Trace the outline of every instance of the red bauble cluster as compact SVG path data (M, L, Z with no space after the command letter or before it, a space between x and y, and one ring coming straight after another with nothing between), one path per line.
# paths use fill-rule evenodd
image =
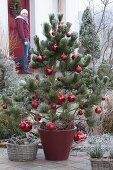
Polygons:
M68 96L68 101L70 102L74 102L75 100L75 95L71 94Z
M69 32L67 32L66 35L67 37L71 37L71 33Z
M35 101L32 102L32 107L36 109L37 109L38 105L39 107L39 102L35 100Z
M54 123L48 123L47 125L47 129L51 131L55 129L56 127Z
M67 55L63 54L61 56L61 60L64 61L67 59Z
M43 57L40 55L37 56L37 61L40 62L42 62L43 61Z
M75 132L74 139L75 142L80 142L84 140L86 138L86 134L82 133L84 132L78 131L76 134Z
M24 121L19 124L19 128L24 132L28 132L32 129L32 125L30 121L28 120L26 120Z
M79 73L82 71L82 68L78 65L75 69L76 72Z
M7 109L7 104L3 104L2 107L3 109Z
M64 94L59 94L58 97L58 104L61 105L65 102L65 98Z
M58 47L55 43L52 47L53 52L54 51L57 51L58 49Z
M72 60L76 59L77 57L77 55L76 54L72 54L71 58L72 56Z
M102 110L100 106L97 106L95 110L96 113L99 114L103 111Z
M41 120L41 116L38 114L37 113L34 117L34 120L39 122Z
M45 74L48 76L49 76L53 73L53 69L49 67L45 70Z
M56 105L57 104L54 103L50 104L51 109L55 109L54 110L56 109Z

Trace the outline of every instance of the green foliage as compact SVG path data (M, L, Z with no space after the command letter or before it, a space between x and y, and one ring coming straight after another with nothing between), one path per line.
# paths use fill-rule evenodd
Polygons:
M92 17L91 10L87 7L83 14L82 19L82 21L79 34L80 36L80 40L81 46L79 47L84 49L84 53L83 51L84 54L88 54L92 55L92 57L97 59L100 58L100 41L98 36L96 32L95 25Z
M103 156L103 151L100 145L96 145L90 149L89 154L91 158L102 158Z

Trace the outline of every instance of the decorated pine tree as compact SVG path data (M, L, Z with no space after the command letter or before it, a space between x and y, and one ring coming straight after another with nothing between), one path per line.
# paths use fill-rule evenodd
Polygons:
M98 76L92 70L89 66L91 58L90 54L76 54L74 50L78 47L77 38L77 34L70 31L71 25L69 22L65 23L61 20L63 19L63 14L58 14L56 19L54 14L49 14L49 23L44 23L43 28L44 40L39 40L39 37L37 35L33 38L36 46L33 50L33 55L30 67L34 68L38 68L39 72L34 78L26 78L24 84L21 84L19 89L14 93L13 98L13 104L15 102L20 103L23 114L22 120L19 126L24 132L30 131L32 127L31 124L38 124L41 128L50 130L59 129L72 129L80 122L86 122L89 126L93 126L97 118L97 115L102 114L102 108L100 104L102 100L102 96L104 95L105 85L108 80L107 77L104 77L100 80ZM26 119L29 119L31 123L30 124ZM9 107L7 104L7 109Z
M79 35L80 43L81 44L80 47L80 51L85 54L89 54L93 56L92 57L94 60L95 58L98 59L100 58L100 42L99 38L97 34L95 25L91 12L90 8L87 7L83 13L82 17L82 21L81 23Z

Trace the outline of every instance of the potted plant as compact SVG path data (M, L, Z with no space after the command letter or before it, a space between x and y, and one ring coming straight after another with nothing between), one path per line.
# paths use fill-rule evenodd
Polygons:
M20 85L20 88L14 93L13 98L14 102L22 103L22 107L24 108L24 115L19 127L23 132L26 129L24 125L26 118L30 117L30 121L36 125L38 125L38 130L42 145L44 150L46 160L55 160L59 161L68 159L71 147L73 140L83 139L83 134L75 135L77 132L77 124L81 122L91 127L94 125L95 121L99 116L102 112L102 108L100 104L102 100L102 96L104 95L105 86L109 78L102 76L104 77L100 80L98 76L90 66L90 62L91 56L87 54L87 55L76 54L75 50L78 46L77 39L77 34L70 31L71 25L69 22L63 23L63 15L59 13L56 19L54 14L49 14L49 23L44 23L43 28L43 32L45 36L45 40L40 41L37 35L33 38L36 45L36 49L32 49L33 55L30 67L34 68L38 68L39 74L34 77L30 78L26 78L24 83Z
M24 136L26 135L22 136L16 136L14 135L8 140L7 144L7 148L8 156L9 160L14 161L28 161L35 160L37 155L38 146L38 142L37 137L33 136L34 135Z
M104 154L103 150L100 145L97 145L93 146L92 149L91 147L89 152L88 152L90 156L90 159L92 170L111 170L113 169L113 165L112 161L113 163L112 159L113 158L112 152L110 152L110 156L109 154L105 159L103 152Z

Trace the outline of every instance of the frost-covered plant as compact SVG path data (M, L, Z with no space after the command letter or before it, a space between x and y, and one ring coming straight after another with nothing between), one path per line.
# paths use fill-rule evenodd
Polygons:
M91 147L88 154L89 154L91 158L102 158L103 156L103 150L100 145L96 145L93 147Z

